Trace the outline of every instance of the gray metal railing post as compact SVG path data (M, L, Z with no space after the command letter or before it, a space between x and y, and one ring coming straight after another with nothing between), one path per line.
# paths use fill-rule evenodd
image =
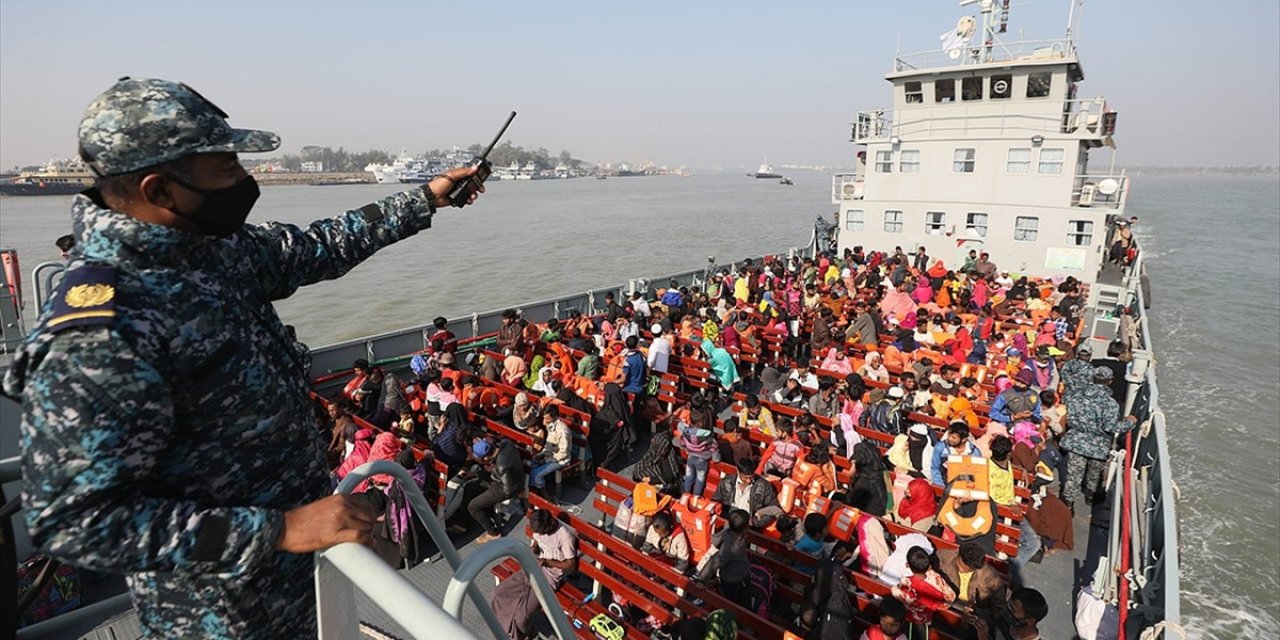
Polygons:
M569 640L575 637L574 631L557 600L554 592L531 550L516 540L503 538L481 545L458 567L446 590L442 605L445 611L456 618L461 616L464 596L480 572L501 557L514 557L529 576L534 592L560 640Z
M325 576L330 569L339 572L353 585L359 588L384 610L391 618L414 638L423 639L435 637L460 638L475 637L474 633L464 627L458 619L452 617L403 575L391 567L367 546L346 542L319 553L317 559L317 597L318 603L324 592L335 588ZM358 621L351 619L330 620L320 611L319 616L319 637L323 639L348 637ZM393 606L382 606L388 602Z
M426 528L433 541L451 568L457 571L462 564L462 559L440 520L431 509L422 493L407 471L401 465L387 461L378 461L364 464L351 472L338 486L334 493L350 494L361 481L368 477L376 475L391 475L398 481L412 508ZM506 640L507 636L503 627L476 585L470 583L467 587L467 593L475 602L477 609L495 638Z

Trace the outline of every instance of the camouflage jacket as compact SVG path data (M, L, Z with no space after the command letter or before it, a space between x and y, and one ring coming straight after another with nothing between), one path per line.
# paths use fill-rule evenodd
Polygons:
M304 227L274 223L246 227L224 240L143 222L104 207L85 194L77 197L71 210L77 245L67 272L4 380L7 393L22 396L23 500L32 541L51 554L82 567L127 574L136 610L149 635L157 637L315 637L313 557L276 552L284 511L321 498L331 491L322 438L308 396L305 365L271 304L308 284L340 276L382 248L432 225L425 194L415 189Z
M1107 386L1091 383L1072 392L1066 399L1067 407L1067 431L1061 442L1064 449L1091 459L1105 459L1112 448L1112 434L1126 433L1134 424L1121 418L1119 406L1112 397Z
M1093 370L1095 366L1089 361L1078 358L1073 358L1063 364L1060 370L1061 379L1064 389L1064 397L1092 383Z

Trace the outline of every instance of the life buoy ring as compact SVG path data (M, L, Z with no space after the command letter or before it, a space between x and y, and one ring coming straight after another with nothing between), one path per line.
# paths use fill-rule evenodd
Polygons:
M948 482L943 497L943 502L938 514L937 521L963 539L979 537L989 534L995 525L994 513L991 504L989 472L986 459L978 456L950 455L947 461L947 474Z

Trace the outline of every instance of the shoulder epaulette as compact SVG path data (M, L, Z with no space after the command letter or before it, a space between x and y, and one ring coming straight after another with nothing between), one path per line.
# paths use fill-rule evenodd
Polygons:
M109 325L116 315L115 302L118 269L107 265L83 265L67 271L55 291L50 315L46 325L50 330L58 331L73 327Z

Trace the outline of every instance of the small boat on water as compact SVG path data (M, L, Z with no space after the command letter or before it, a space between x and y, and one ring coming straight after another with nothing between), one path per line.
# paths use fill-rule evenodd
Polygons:
M746 174L750 177L753 177L759 179L779 179L783 177L779 174L775 173L772 166L769 164L766 156L764 161L758 168L757 172Z
M795 183L789 178L782 178L779 182L780 185L787 186L791 186Z

